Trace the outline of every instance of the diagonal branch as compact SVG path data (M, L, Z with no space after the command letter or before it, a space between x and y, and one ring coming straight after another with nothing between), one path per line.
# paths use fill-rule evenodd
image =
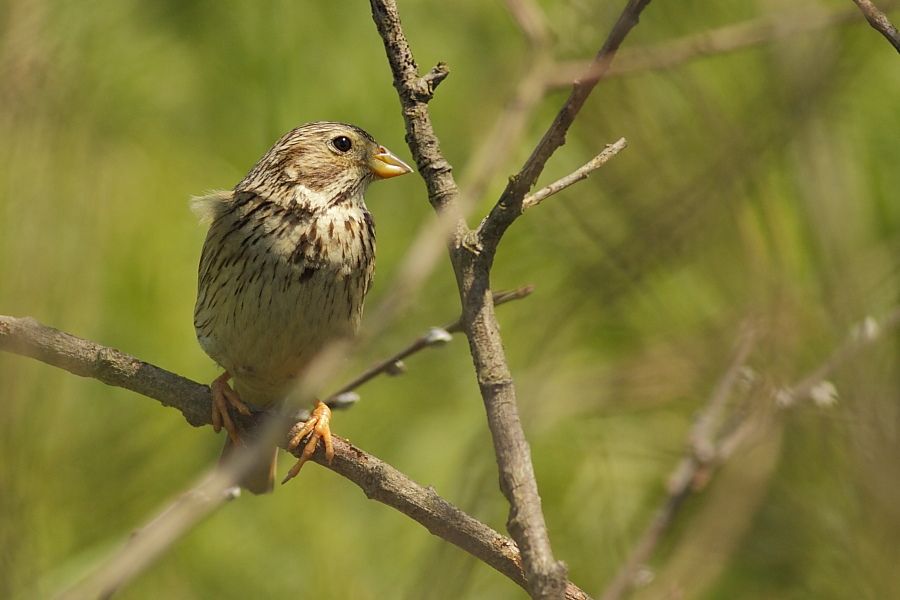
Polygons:
M81 376L95 378L107 384L128 389L157 400L165 406L179 410L190 424L196 427L211 424L211 399L208 387L121 352L43 325L33 319L0 316L0 350L31 357ZM335 438L335 459L328 465L320 448L312 459L354 483L369 497L398 510L420 523L433 534L446 540L483 561L525 588L525 578L518 549L513 542L454 506L431 489L416 483L391 466L340 438ZM216 488L212 485L199 487L200 492L181 498L165 513L180 523L179 515L189 513L196 504L222 503L226 498L209 498L202 493L205 487ZM584 599L588 596L574 584L566 582L565 598ZM116 581L104 580L101 589L116 590Z
M810 396L814 388L824 381L840 367L874 342L883 338L885 334L889 333L900 327L900 306L896 306L879 320L869 317L851 329L849 334L841 345L837 347L827 359L797 382L790 386L777 391L776 398L778 405L785 408L793 405L798 401Z
M523 211L533 207L537 205L547 198L588 177L628 145L625 138L621 138L612 144L608 144L603 151L590 161L575 171L555 181L523 199L522 206Z
M618 49L632 28L637 25L640 15L651 0L629 0L600 50L582 79L575 82L569 97L519 172L511 178L499 200L479 228L479 242L487 249L495 249L504 232L521 213L523 198L536 182L550 156L565 143L566 133L596 85L606 74Z
M892 45L900 54L900 33L892 24L884 13L870 0L853 0L865 17L871 26L882 34Z

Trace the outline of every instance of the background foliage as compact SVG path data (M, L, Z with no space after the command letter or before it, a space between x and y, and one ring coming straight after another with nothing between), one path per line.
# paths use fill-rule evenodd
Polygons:
M665 494L665 478L682 453L692 419L725 369L742 321L756 317L761 337L749 363L764 376L786 385L823 360L857 320L882 313L899 300L900 257L900 71L894 51L860 21L662 71L617 78L601 83L543 180L567 173L622 135L631 146L592 179L552 199L518 222L502 246L494 272L499 289L533 281L536 294L499 310L556 553L570 564L572 579L592 594L600 592ZM233 186L278 135L303 121L329 119L358 123L404 157L403 126L380 41L364 3L113 1L6 0L0 20L0 313L34 317L204 382L217 375L191 330L196 265L204 233L187 209L189 195ZM644 596L680 593L692 598L884 598L900 587L900 525L898 339L895 335L837 372L837 406L799 405L738 454L703 493L691 499L653 564L655 576ZM14 356L0 354L0 597L47 597L100 558L217 458L223 436L187 427L180 415L145 399ZM300 597L405 598L515 598L522 594L508 581L321 468L309 467L297 481L266 498L242 497L202 524L120 598ZM335 418L335 430L502 531L507 507L497 489L491 446L465 343L458 341L410 360L407 376L381 379L362 389L362 403ZM447 156L464 177L466 160L497 116L526 66L522 36L500 2L422 2L403 2L404 27L423 67L444 59L453 71L430 107ZM379 265L372 301L378 301L417 227L431 216L420 179L409 177L372 187L368 200L379 224ZM786 9L782 2L684 2L652 4L626 45L649 44ZM592 56L620 10L620 2L543 1L562 58ZM339 381L459 311L451 273L443 263L408 313ZM562 100L563 91L546 98L506 173L520 164ZM844 9L849 1L806 0L808 8ZM502 173L478 209L486 210L504 184Z

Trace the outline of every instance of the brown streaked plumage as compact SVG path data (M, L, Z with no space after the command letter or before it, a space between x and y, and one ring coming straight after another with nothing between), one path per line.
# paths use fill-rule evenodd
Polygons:
M201 254L194 322L198 339L205 352L226 370L211 386L214 398L213 423L217 432L223 425L230 435L225 449L239 440L228 407L248 413L247 405L261 409L283 400L312 357L330 340L355 334L359 326L365 297L371 283L375 264L375 224L364 202L364 191L373 180L405 174L411 169L358 127L335 122L315 122L298 127L282 137L231 192L219 192L194 200L192 207L210 227ZM295 446L309 433L305 456L310 456L321 438L330 452L329 412L325 405L318 402L305 431L293 441ZM254 493L272 490L275 463L270 464L241 483ZM295 475L305 458L290 472ZM226 382L233 377L234 391Z

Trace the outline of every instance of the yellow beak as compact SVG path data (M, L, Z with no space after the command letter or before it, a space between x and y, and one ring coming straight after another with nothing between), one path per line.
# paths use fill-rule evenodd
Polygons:
M402 175L412 171L411 167L397 157L383 146L379 146L376 153L371 156L368 161L368 166L378 179L385 179Z

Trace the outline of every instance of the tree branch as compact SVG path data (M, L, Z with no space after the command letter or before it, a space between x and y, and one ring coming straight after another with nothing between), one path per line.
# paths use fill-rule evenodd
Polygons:
M452 174L452 167L441 153L439 141L433 129L427 107L427 99L421 95L423 82L418 73L418 67L401 28L398 11L394 2L371 0L371 7L374 21L384 44L393 76L394 86L400 96L407 133L406 139L419 170L426 183L431 204L438 211L444 211L458 197L458 189ZM465 224L460 222L459 227L464 228Z
M0 316L0 350L31 357L81 376L93 378L107 384L128 389L157 400L165 406L180 410L190 425L197 427L211 424L211 399L208 386L202 385L124 353L43 325L33 319ZM434 490L418 484L390 465L340 438L334 438L335 458L328 465L320 447L313 460L354 483L370 498L392 507L415 520L431 532L478 558L523 587L526 582L519 552L514 542L473 518L438 495ZM184 495L166 513L187 513L198 503L221 502L225 499L210 499L202 493ZM566 582L565 598L584 599L589 597L574 584Z
M863 14L870 25L884 36L900 54L900 33L891 23L883 12L877 8L871 0L853 0Z
M584 180L627 146L626 138L621 138L615 142L607 145L603 151L590 161L575 171L557 180L523 199L522 206L522 212L537 205L547 198L580 181Z
M210 388L121 352L43 325L30 317L20 318L0 315L0 350L31 357L79 376L93 378L108 385L125 388L156 400L164 406L175 408L181 412L189 424L195 427L211 424Z
M557 598L562 595L566 578L566 566L554 558L543 514L529 449L519 417L515 389L503 348L490 291L489 278L493 257L503 231L521 211L522 200L540 173L547 159L564 141L565 133L601 75L602 70L599 75L576 85L569 99L519 175L514 177L498 203L501 209L514 204L509 211L494 209L477 232L471 232L459 218L455 235L450 241L450 255L461 297L463 327L466 332L492 436L500 477L500 486L510 505L507 529L521 549L528 590L533 598ZM396 5L393 0L370 0L374 22L383 40L406 124L408 144L426 184L431 204L439 213L459 211L459 193L449 165L442 155L428 115L427 104L415 93L419 78L416 64L401 28ZM628 31L636 24L638 15L650 0L630 0L597 57L598 62L608 65ZM517 2L510 7L515 11Z
M519 172L511 178L499 200L478 229L478 244L493 252L504 232L522 212L522 202L528 191L536 182L550 156L565 143L566 133L597 83L603 78L625 37L638 22L640 15L651 0L629 0L627 4L583 78L575 82L569 97Z

